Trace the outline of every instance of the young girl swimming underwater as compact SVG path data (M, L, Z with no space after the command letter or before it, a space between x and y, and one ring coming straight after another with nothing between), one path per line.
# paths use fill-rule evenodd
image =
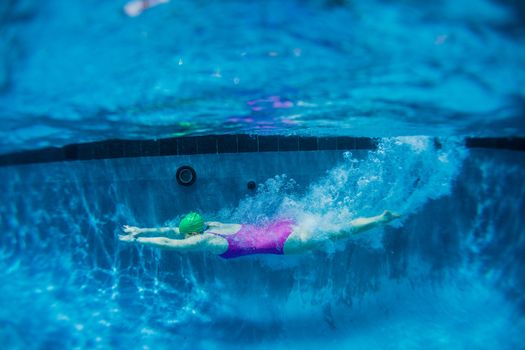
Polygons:
M319 236L326 240L335 240L348 239L351 235L369 230L379 225L386 224L399 217L400 215L385 210L382 214L372 217L355 219L350 222L350 226L346 229L328 233L321 236L302 232L293 220L287 219L277 219L264 226L259 226L239 224L228 224L217 222L205 222L200 214L191 212L182 219L178 227L146 228L141 228L124 225L122 230L128 235L120 235L119 239L124 242L139 243L145 245L182 252L199 251L206 251L227 259L256 254L270 254L285 255L302 253L316 248L320 244ZM149 237L139 237L147 233Z

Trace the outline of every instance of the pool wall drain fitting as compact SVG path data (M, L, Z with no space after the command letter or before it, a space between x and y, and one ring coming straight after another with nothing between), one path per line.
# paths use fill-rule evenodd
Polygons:
M61 147L52 147L34 150L11 153L0 155L0 166L69 161L141 157L205 154L264 152L314 151L331 150L342 150L346 151L359 150L375 150L380 139L365 137L314 137L292 136L268 136L239 134L237 135L214 135L172 138L153 140L109 140L86 143L72 144ZM465 142L466 148L502 149L520 151L525 151L525 137L484 138L466 137ZM438 137L435 143L439 144Z
M179 167L176 172L176 180L179 185L186 186L190 186L196 181L197 177L197 175L195 171L192 167L185 165L180 167Z

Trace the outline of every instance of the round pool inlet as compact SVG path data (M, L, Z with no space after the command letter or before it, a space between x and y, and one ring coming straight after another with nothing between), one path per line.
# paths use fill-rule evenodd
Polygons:
M182 166L177 169L176 175L176 179L179 185L186 186L191 186L196 180L197 176L195 171L192 167L188 166Z

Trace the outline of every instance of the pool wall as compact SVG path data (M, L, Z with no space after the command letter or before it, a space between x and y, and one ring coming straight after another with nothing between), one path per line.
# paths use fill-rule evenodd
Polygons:
M524 207L523 171L525 164L521 152L485 150L471 150L453 184L451 194L428 200L414 212L406 214L401 227L388 227L368 233L363 239L298 257L263 256L227 261L202 253L186 255L120 244L116 238L122 224L158 226L186 211L197 209L222 219L239 215L238 205L253 205L254 211L249 220L258 220L258 211L270 211L291 193L303 193L344 159L344 151L330 151L153 157L25 165L0 168L1 188L4 198L1 216L2 263L6 272L2 286L4 298L0 320L7 324L2 337L16 346L31 338L42 346L124 346L137 343L165 348L175 343L183 348L231 343L232 338L240 345L286 347L301 338L306 349L330 335L334 349L351 340L356 344L382 346L377 336L379 322L388 335L397 339L403 331L392 326L403 318L412 317L415 323L431 325L429 332L448 334L445 345L459 342L466 346L487 344L509 349L516 345L525 303L521 292L524 287L522 264L515 263L525 254L525 246L521 213ZM197 183L189 188L178 185L173 176L180 165L191 165L197 172ZM425 335L408 326L417 344L425 344ZM351 154L357 160L365 160L369 151L356 151ZM356 328L374 335L365 340L352 330ZM246 187L251 179L260 186L254 193ZM459 323L472 325L462 333L456 330ZM368 240L371 236L380 237L380 247ZM497 310L501 311L490 324L490 318ZM294 179L296 183L287 188L288 179ZM70 337L57 336L65 331Z

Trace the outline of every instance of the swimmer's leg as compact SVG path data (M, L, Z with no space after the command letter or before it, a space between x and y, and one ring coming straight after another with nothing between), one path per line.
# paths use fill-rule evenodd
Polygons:
M350 222L351 228L351 233L356 234L364 232L369 230L379 225L386 224L400 217L400 214L394 213L386 210L381 214L373 217L365 218L358 218Z
M315 234L302 231L299 227L295 226L292 232L285 242L283 249L284 255L298 254L303 253L307 251L314 250L318 245L318 239L316 240L316 236Z
M363 217L355 219L350 222L350 227L343 230L328 233L324 238L332 240L348 239L351 235L361 233L377 227L377 226L386 224L400 217L400 214L384 211L382 214L371 217ZM294 231L292 233L287 239L284 245L283 250L286 255L302 253L316 248L321 243L320 239L322 236L302 232L298 227L294 227Z
M370 217L363 217L355 219L350 222L350 227L344 229L340 231L331 233L330 238L335 240L348 238L354 234L359 234L372 229L380 225L386 224L400 217L400 214L394 213L386 210L381 214L376 216Z

